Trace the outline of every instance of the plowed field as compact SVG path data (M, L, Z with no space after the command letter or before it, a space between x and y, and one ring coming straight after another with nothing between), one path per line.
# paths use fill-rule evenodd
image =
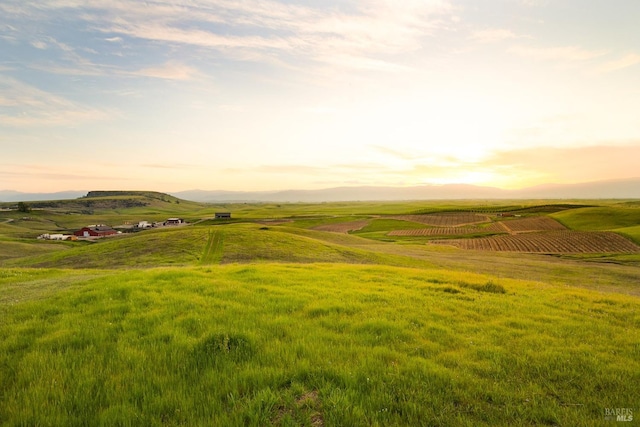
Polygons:
M488 216L473 213L463 212L458 213L431 214L421 215L399 215L390 217L391 219L395 219L425 224L437 227L455 227L488 222L489 220Z
M507 231L498 223L494 223L487 227L467 226L469 227L438 227L421 229L405 230L395 230L390 232L388 236L449 236L464 235L480 233L504 233Z
M345 222L339 223L322 225L311 228L314 230L333 232L340 233L350 233L348 232L361 229L369 224L370 220L361 220L357 221Z
M503 226L511 233L520 233L540 231L555 231L566 230L566 228L561 224L553 219L546 216L537 216L539 217L534 217L512 220L502 221Z
M458 239L442 241L435 240L430 243L453 245L463 249L490 251L503 251L537 253L640 253L640 247L616 233L608 232L553 231L532 233L496 236L483 238L463 239Z

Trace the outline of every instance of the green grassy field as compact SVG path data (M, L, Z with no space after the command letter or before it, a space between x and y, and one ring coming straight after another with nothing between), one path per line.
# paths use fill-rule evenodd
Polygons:
M633 407L640 398L637 382L640 378L640 305L637 298L509 280L496 281L484 275L377 266L273 264L97 273L91 278L55 271L5 270L1 280L13 286L4 290L0 351L3 423L32 425L119 424L157 425L186 423L192 425L311 425L319 419L326 425L512 425L516 424L600 425L604 407ZM46 287L43 280L57 289L41 299L36 291L25 297L23 290Z
M426 240L384 242L385 232L426 226L379 216L466 209L481 212L526 209L529 215L551 215L573 230L613 230L637 239L636 205L606 201L600 207L574 208L538 202L370 203L255 205L195 206L193 212L180 210L188 204L154 198L153 206L71 215L55 211L37 211L24 221L17 212L0 213L0 425L139 425L416 426L604 425L604 408L640 408L640 270L635 254L568 256L470 251L430 244ZM148 219L152 208L159 217L182 216L197 224L125 234L95 242L46 242L34 240L38 234L109 219L135 221ZM313 227L370 218L367 227L351 233L320 232ZM232 212L236 222L199 221L223 210Z
M551 216L572 229L577 230L593 231L598 230L612 230L636 226L640 223L640 207L618 206L608 206L606 207L595 207L575 209L552 214Z

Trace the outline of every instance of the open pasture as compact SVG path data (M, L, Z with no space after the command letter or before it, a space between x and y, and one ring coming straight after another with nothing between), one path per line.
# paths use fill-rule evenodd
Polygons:
M440 425L492 426L507 425L602 425L604 407L615 405L631 407L638 401L640 308L637 298L482 275L441 270L331 264L295 265L264 264L170 268L126 271L82 271L66 275L63 270L7 269L0 273L0 302L3 321L0 325L0 423L7 425L246 425L250 426L327 425L371 426Z

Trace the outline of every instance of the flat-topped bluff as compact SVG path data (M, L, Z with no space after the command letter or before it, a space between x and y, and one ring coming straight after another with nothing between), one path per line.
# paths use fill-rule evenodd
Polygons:
M168 202L174 202L179 199L173 196L171 196L165 193L150 191L89 191L86 196L83 197L83 199L92 198L109 198L132 197L143 197L160 200Z
M155 206L159 208L170 207L174 208L184 202L188 204L190 203L165 193L150 191L89 191L86 195L75 199L57 200L37 201L29 202L30 206L37 209L50 209L70 211L77 211L85 213L95 210L104 210Z

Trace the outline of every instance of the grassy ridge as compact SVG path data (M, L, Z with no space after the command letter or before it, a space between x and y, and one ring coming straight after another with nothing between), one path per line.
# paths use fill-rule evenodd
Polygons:
M173 229L155 230L128 236L124 235L107 239L94 243L87 243L73 247L67 250L43 255L25 257L7 261L5 265L45 268L96 268L151 267L165 265L188 265L196 263L200 258L207 240L207 233L205 229L192 228L194 229Z
M14 241L12 240L0 239L0 263L4 260L11 259L20 258L28 256L32 256L38 254L46 254L66 249L68 246L55 243L39 243L27 242L18 240Z
M32 297L18 301L0 299L6 308L0 330L0 420L1 424L108 425L133 423L139 425L310 425L317 421L330 425L512 425L516 424L601 425L604 407L631 407L640 400L639 302L636 298L507 280L471 274L374 266L264 264L119 272L95 272L93 279L53 271L9 270L0 273L1 292L15 295L16 286L33 291ZM43 282L57 283L59 290L45 299L37 297Z
M0 217L0 236L16 238L20 238L33 239L39 235L45 233L55 233L62 229L56 221L56 215L50 213L44 214L39 212L28 217L24 217L20 216L15 213L11 214L4 211Z
M238 225L229 229L234 231L226 233L224 255L222 259L222 263L288 262L310 263L325 262L366 264L394 262L409 262L395 258L389 258L361 248L348 246L327 240L316 238L329 233L306 231L288 227L261 227L253 225Z
M297 262L304 263L325 262L406 265L416 264L415 260L381 254L359 247L360 240L336 237L325 236L330 233L315 232L287 227L263 227L253 224L230 224L222 229L218 227L183 227L179 229L163 229L105 239L95 243L72 247L67 250L7 260L2 264L9 266L49 268L53 267L76 268L136 268L173 265L195 265L199 263Z
M640 208L608 206L609 207L598 207L575 209L552 214L551 216L562 223L570 229L585 231L603 231L635 226L640 225Z
M640 245L640 225L636 225L638 226L626 227L613 230L627 237L633 241L637 244Z

